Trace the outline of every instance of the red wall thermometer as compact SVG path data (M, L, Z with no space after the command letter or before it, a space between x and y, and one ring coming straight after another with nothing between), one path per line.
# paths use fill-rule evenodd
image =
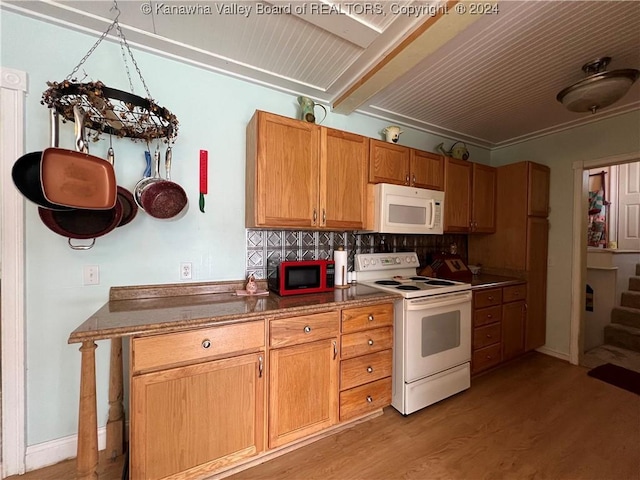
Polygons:
M200 150L200 171L199 204L200 212L204 213L204 208L205 204L204 195L207 194L208 176L208 150Z

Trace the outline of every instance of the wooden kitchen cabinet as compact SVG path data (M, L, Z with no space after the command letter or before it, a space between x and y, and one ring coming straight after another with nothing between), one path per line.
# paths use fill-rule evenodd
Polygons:
M496 216L497 170L493 167L477 163L472 163L472 191L471 214L471 222L470 233L491 233L495 232L496 226Z
M501 328L502 322L502 289L498 288L473 290L473 319L471 373L475 374L498 365L502 360Z
M364 228L366 217L366 191L369 138L257 110L247 127L246 202L246 227L358 229Z
M419 188L423 188L441 191L444 191L444 156L429 152L413 149L411 149L410 166L411 186Z
M443 191L444 187L444 156L374 139L370 139L369 156L369 183L388 183Z
M130 459L131 479L159 479L179 475L183 478L200 476L257 454L264 450L264 393L265 389L264 368L264 321L233 325L239 328L236 332L226 327L218 332L214 328L132 339L131 417L130 428ZM176 354L183 348L192 363L184 366L184 358L165 354L168 344ZM257 350L251 353L236 354L236 348L243 352ZM209 360L222 356L227 358Z
M444 231L451 233L491 233L495 231L496 225L496 188L497 174L495 168L486 165L445 157L445 202Z
M504 302L502 306L502 356L504 362L520 355L525 352L525 332L526 310L527 309L525 300L526 296L526 284L509 287L505 287L504 290L511 292L504 295Z
M291 442L334 425L338 422L339 349L339 311L331 311L325 313L274 320L270 322L269 384L268 435L270 448L274 448Z
M524 353L524 329L526 313L526 283L522 283L503 287L479 289L473 291L472 370L472 374L476 374L496 366L501 363L516 357Z
M361 416L383 408L391 403L392 391L392 384L391 380L393 356L393 303L361 307L350 308L342 310L341 325L340 399L340 420L343 421Z
M548 233L549 225L546 217L549 210L549 168L544 165L528 162L520 162L497 167L497 203L496 232L491 235L481 235L470 237L468 243L469 263L479 263L487 268L498 269L527 279L525 331L525 352L540 347L546 342L547 253L548 255Z
M470 162L447 157L445 159L445 194L444 217L444 231L448 233L468 233L471 227L472 181L472 165Z
M365 228L367 199L367 170L369 139L363 136L324 127L321 128L320 180L319 221L321 227L340 230Z

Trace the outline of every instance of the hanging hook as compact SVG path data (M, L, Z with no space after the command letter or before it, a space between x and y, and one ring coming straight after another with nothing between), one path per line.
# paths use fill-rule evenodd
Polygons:
M117 4L117 0L113 0L113 5L110 9L110 11L111 11L115 10L117 13L115 18L113 21L114 23L119 21L118 20L119 16L120 16L121 12Z

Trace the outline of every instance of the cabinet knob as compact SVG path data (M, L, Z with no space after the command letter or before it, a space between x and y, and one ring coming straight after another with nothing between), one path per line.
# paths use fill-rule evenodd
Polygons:
M407 174L405 180L405 184L408 185L410 184L410 178L409 174Z
M206 340L203 340L201 346L203 347L201 348L207 349L211 347L211 341L208 339L204 339Z
M322 213L322 225L326 225L326 212L325 208L323 208Z
M313 210L313 225L315 225L317 220L317 211L315 207Z
M492 318L492 314L487 314L487 318L490 319Z
M494 297L493 299L493 296L488 296L488 300L491 301L493 301Z
M372 403L373 402L373 398L371 396L367 396L366 399L366 400L368 403Z
M375 320L374 319L374 318L373 314L369 314L368 316L368 320L371 321Z
M486 337L488 338L492 338L491 334L487 334Z
M303 329L304 333L308 334L310 333L312 329L311 327L307 325Z
M486 357L489 361L490 359L491 361L492 357L491 355L487 355L487 357Z
M413 174L412 179L412 185L415 185L416 183L416 176L417 175Z
M370 366L367 367L367 372L370 373L374 372L373 371L373 368Z
M375 342L371 339L368 340L368 345L372 346L374 343Z

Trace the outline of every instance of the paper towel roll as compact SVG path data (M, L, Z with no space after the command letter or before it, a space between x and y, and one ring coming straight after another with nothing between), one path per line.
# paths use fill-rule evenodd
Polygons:
M334 251L335 273L335 278L334 283L337 288L348 286L347 277L347 252L340 247L340 248Z

